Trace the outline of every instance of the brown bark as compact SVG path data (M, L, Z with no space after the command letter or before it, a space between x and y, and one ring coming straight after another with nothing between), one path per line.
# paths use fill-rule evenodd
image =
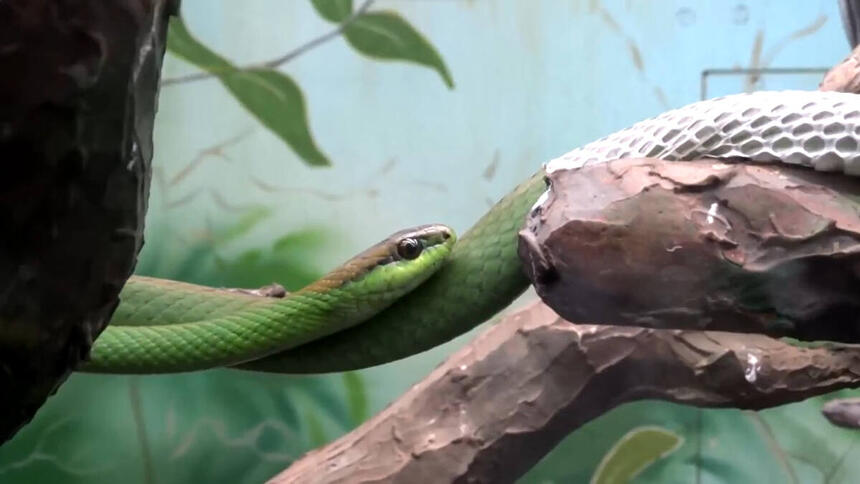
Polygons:
M168 18L179 3L174 0L0 0L0 253L0 444L14 434L74 369L108 321L118 301L118 293L132 271L143 240L143 223L147 202L152 152L152 128Z
M626 159L550 174L553 191L541 210L532 214L520 235L520 254L525 270L544 302L569 321L676 329L701 329L766 334L808 340L824 340L860 343L860 189L860 178L785 166L699 160L681 163L654 159Z
M835 399L828 402L822 406L821 412L831 423L839 427L856 429L860 428L860 398L846 398L842 399Z
M844 59L841 63L833 67L825 76L819 85L819 89L825 91L833 91L848 92L860 94L860 46L857 46L848 57Z
M797 347L763 336L731 333L663 330L613 326L575 325L565 321L544 305L537 302L509 316L455 354L386 409L348 435L308 454L269 482L276 483L436 482L509 483L526 472L564 437L587 422L621 404L642 399L658 399L703 407L767 408L857 385L860 380L860 350L840 347L811 349Z

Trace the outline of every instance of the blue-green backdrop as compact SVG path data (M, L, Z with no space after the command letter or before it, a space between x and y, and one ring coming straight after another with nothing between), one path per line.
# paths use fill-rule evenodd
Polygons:
M463 232L496 200L550 158L641 119L701 98L752 89L815 88L821 74L712 76L702 85L702 71L717 68L819 68L833 65L849 52L835 0L542 0L377 0L369 5L368 13L395 12L431 46L416 47L426 64L379 59L361 49L361 33L352 41L339 35L306 49L301 47L336 28L338 9L361 9L364 1L183 0L182 16L189 35L236 66L256 65L301 48L277 69L302 92L306 124L314 144L329 166L316 166L250 111L217 78L183 79L202 70L179 49L166 55L155 135L154 175L144 248L137 273L215 285L254 287L276 280L295 289L390 232L419 223L444 222ZM451 343L406 360L356 373L303 378L220 371L156 377L73 376L14 440L0 449L0 482L173 483L196 482L261 482L309 449L346 432L399 395L474 334L467 334ZM645 469L636 482L855 482L860 466L853 433L832 428L817 414L821 399L763 412L707 411L649 402L620 407L573 435L522 480L535 483L588 482L601 459L624 433L643 425L660 425L684 438L676 452Z

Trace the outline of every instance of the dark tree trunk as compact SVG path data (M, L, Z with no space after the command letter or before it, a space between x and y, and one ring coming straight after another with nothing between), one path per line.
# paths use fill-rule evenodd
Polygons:
M178 2L167 0L7 0L0 3L0 247L0 395L0 444L25 424L73 370L108 321L118 302L118 293L132 271L143 242L143 228L149 188L152 133L161 63L164 51L168 16L176 11Z

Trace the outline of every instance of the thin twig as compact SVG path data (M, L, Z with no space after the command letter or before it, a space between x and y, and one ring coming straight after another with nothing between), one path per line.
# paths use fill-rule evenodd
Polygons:
M169 179L168 186L173 186L179 183L198 167L209 157L219 157L226 160L230 160L224 153L224 149L230 146L238 143L248 137L254 131L250 128L244 130L229 138L202 149L201 149L189 163Z
M213 77L220 73L249 70L263 68L274 68L284 64L312 49L338 36L343 32L345 28L366 12L371 5L376 0L365 0L352 14L337 26L334 30L317 37L277 58L265 62L253 64L233 69L214 70L207 72L202 72L169 78L162 79L161 86L166 86L206 79Z
M353 22L367 10L375 0L365 0L352 15L339 24L337 28L330 32L314 39L276 59L263 63L264 67L273 68L279 66L287 62L309 50L341 34L346 27Z

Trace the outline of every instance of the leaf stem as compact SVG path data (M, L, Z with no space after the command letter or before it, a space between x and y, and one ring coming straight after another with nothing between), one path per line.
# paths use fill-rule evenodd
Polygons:
M253 64L238 68L235 70L248 70L260 68L275 68L288 62L314 48L340 35L346 27L366 12L375 0L365 0L351 15L340 23L336 28L301 45L277 58L260 63ZM214 77L219 73L214 70L207 72L202 72L169 78L162 79L161 86L167 86L206 79Z

